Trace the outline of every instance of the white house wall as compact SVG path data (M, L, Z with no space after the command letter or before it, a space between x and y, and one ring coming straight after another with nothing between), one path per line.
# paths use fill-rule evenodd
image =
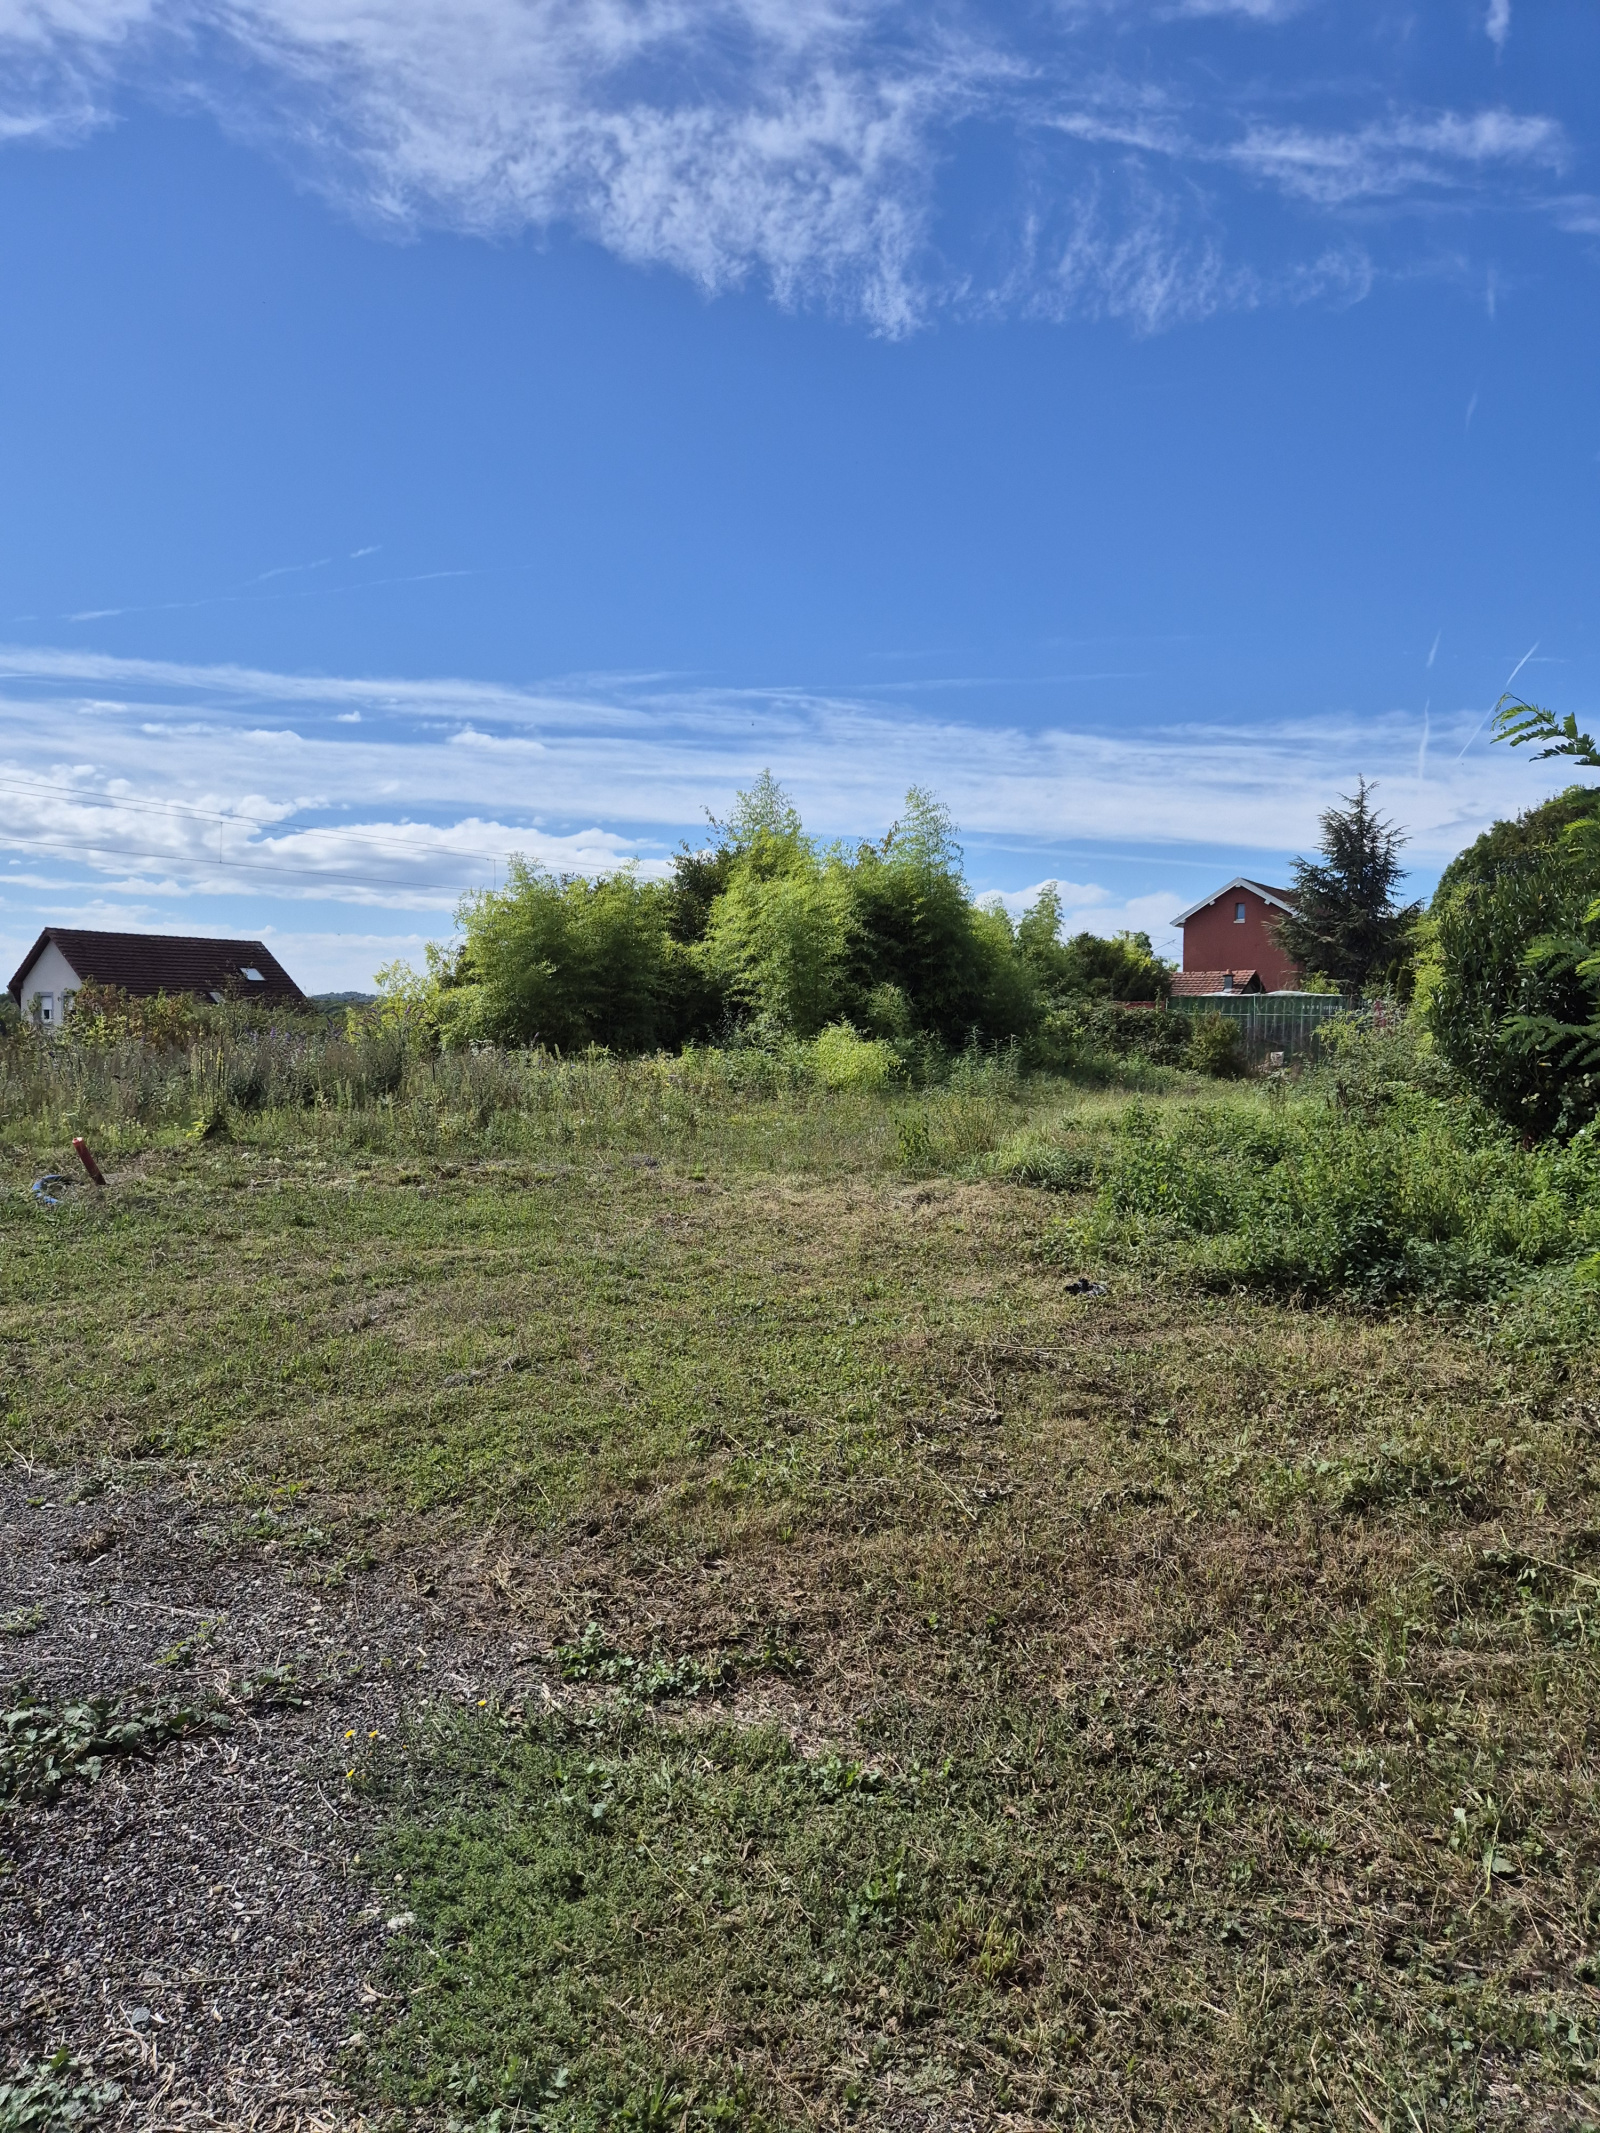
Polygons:
M49 993L54 999L53 1020L58 1026L63 1017L62 996L78 989L82 981L53 940L47 943L24 977L21 986L21 1003L24 1013L29 1012L35 996Z

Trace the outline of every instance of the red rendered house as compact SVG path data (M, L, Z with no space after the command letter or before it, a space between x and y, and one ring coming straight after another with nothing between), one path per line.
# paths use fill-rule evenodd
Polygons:
M1174 982L1174 991L1186 994L1254 990L1269 992L1299 989L1303 974L1278 945L1275 921L1295 910L1291 892L1240 877L1178 915L1173 922L1183 933L1182 976Z

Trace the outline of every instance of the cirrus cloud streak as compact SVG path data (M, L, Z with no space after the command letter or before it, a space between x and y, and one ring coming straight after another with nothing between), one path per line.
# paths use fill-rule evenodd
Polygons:
M1575 153L1558 119L1486 97L1463 108L1369 72L1309 99L1295 39L1307 10L1259 0L1063 7L1029 16L976 0L931 10L891 0L0 0L0 138L76 137L141 92L211 110L373 228L401 234L426 226L496 236L569 229L635 264L671 268L710 293L757 283L785 305L817 304L900 335L942 310L1121 316L1146 331L1231 306L1362 294L1372 274L1370 211L1446 199L1467 208L1539 205ZM978 158L990 207L974 220L952 173ZM1287 219L1267 230L1247 207L1252 188L1274 197ZM1328 225L1355 206L1370 216L1360 236ZM1193 66L1197 38L1214 41L1204 71Z

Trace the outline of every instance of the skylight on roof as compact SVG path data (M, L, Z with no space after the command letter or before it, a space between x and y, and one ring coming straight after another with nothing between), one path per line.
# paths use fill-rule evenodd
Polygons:
M253 982L265 982L263 974L259 969L253 966L243 966L241 973L244 978Z

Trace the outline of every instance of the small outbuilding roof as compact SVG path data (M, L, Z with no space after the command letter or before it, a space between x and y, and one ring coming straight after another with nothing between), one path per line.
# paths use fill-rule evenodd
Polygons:
M1230 971L1185 971L1174 974L1171 985L1171 996L1180 998L1243 993L1262 993L1264 989L1259 972L1253 968Z
M160 993L244 997L284 1003L304 1000L301 989L260 941L221 939L46 927L24 960L7 988L21 1006L26 978L48 945L54 945L80 980L116 987L133 997L150 997Z
M1246 877L1237 877L1178 914L1170 923L1180 925L1236 889L1247 889L1288 914L1292 914L1297 909L1292 890L1265 884Z

